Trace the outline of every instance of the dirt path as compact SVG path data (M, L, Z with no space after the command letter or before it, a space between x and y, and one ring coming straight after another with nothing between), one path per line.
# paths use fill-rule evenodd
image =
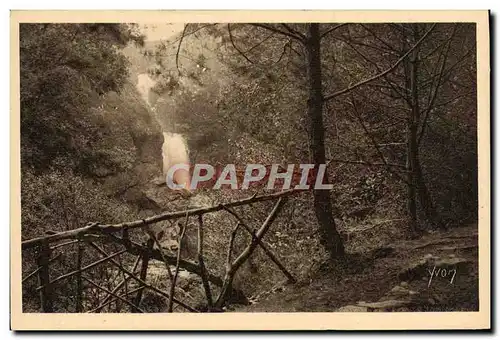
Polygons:
M320 312L335 311L342 307L341 311L447 311L478 310L478 260L477 225L473 224L447 232L428 234L420 239L400 242L391 246L393 252L375 259L356 255L351 257L345 274L341 277L336 277L326 270L319 271L311 281L293 285L284 286L252 305L233 309L237 312Z

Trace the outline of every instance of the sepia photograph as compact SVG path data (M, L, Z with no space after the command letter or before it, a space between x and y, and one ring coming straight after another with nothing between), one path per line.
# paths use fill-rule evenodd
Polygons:
M219 330L364 329L486 329L490 327L490 202L489 13L485 11L401 11L397 12L271 11L203 12L133 11L11 11L11 117L12 171L11 257L12 329L215 329ZM141 326L132 322L142 313L149 314Z

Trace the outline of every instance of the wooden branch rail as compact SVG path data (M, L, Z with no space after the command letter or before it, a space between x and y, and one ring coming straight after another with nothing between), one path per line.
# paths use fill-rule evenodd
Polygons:
M267 232L286 202L286 198L280 197L270 213L260 228L256 233L256 237L252 239L251 243L247 246L239 256L232 262L225 275L223 286L215 304L215 308L222 308L225 303L229 293L232 288L232 284L234 276L243 263L249 258Z
M101 302L97 302L98 307L91 310L99 312L112 302L120 300L131 306L133 312L144 312L140 307L144 288L148 289L168 299L168 312L173 311L173 302L192 312L199 311L174 298L176 279L181 268L201 277L207 300L208 310L219 309L230 296L236 297L241 304L247 301L242 292L232 287L233 277L241 265L249 258L256 247L260 246L269 257L283 272L292 283L296 281L266 245L262 242L262 238L282 208L288 196L304 190L294 189L265 195L255 196L225 204L220 204L208 207L175 212L167 212L144 219L116 224L107 224L91 223L84 227L68 231L58 232L48 231L47 236L36 238L22 242L22 250L30 249L34 247L38 249L38 268L26 277L23 282L37 274L39 278L39 285L35 290L40 292L40 303L42 312L53 312L52 290L55 283L76 275L77 287L75 305L75 310L81 313L83 309L83 279L108 295ZM252 241L233 262L229 254L224 280L208 272L205 267L203 256L203 214L225 210L238 219L238 226L242 226L252 237ZM128 233L131 229L144 227L154 223L181 218L186 218L179 241L179 246L176 256L165 254L157 239L150 236L147 245L142 245L130 240ZM258 231L253 230L230 208L258 202L270 201L277 200L272 210ZM55 249L76 243L78 247L75 270L50 280L49 263L58 258L50 259L51 252ZM118 268L123 275L123 280L113 288L106 288L81 274L108 261ZM181 260L181 245L187 226L189 216L198 216L198 238L197 263ZM148 265L151 258L165 263L171 281L169 294L147 283L146 280ZM82 268L83 246L85 242L105 256ZM93 242L94 239L99 241L110 242L124 246L126 248L110 255L103 249ZM126 252L137 256L134 266L130 271L114 258ZM117 294L131 278L139 282L139 287L129 293L125 286L124 294ZM213 301L210 283L222 288L217 301ZM237 228L231 237L229 253L231 252ZM138 264L142 259L142 265L139 276L135 274ZM176 265L175 277L170 272L170 265ZM66 242L56 244L51 247L51 243L64 240L71 240ZM133 299L126 298L133 292L138 292ZM158 249L152 247L156 243Z
M209 282L206 268L204 263L203 250L203 215L198 215L198 239L197 252L198 264L200 268L200 275L205 292L206 297L209 310L213 307L213 301Z
M81 268L82 270L82 262L83 252L84 248L82 243L79 239L78 245L77 243L78 248L77 253L77 265L76 263L78 273L77 274L77 287L76 308L76 312L78 313L82 312L83 308L82 301L83 290L82 275Z
M284 266L278 259L276 255L271 251L261 239L258 239L256 232L248 226L242 218L235 212L225 206L225 210L235 217L238 221L241 226L252 236L252 241L256 241L257 243L269 258L274 262L287 278L289 283L295 283L296 279L293 276Z
M144 281L146 281L148 267L149 265L149 261L150 257L151 249L153 249L154 244L154 240L151 238L149 238L146 246L148 250L144 252L141 257L142 257L142 261L140 275L140 279ZM134 300L134 304L138 306L139 306L142 299L143 291L143 289L140 289L137 294ZM139 310L133 309L133 312L139 312Z
M144 311L137 306L135 305L131 302L124 298L101 286L96 283L90 279L86 277L82 276L82 278L98 289L99 289L109 294L131 306L133 309L138 311L142 313L144 313Z
M186 230L187 230L189 218L189 214L186 214L186 217L184 225L182 226L182 230L180 235L178 239L178 246L176 262L175 273L171 281L170 290L170 299L169 297L167 312L168 312L172 313L173 309L173 300L175 293L175 288L177 281L179 270L180 261L182 249L182 242L184 238Z
M164 213L147 218L133 221L116 224L105 224L93 223L83 227L46 236L23 241L22 246L23 250L35 247L45 241L49 243L69 239L76 239L88 233L113 233L121 231L124 229L135 229L159 222L169 220L181 218L189 214L189 216L196 216L218 211L223 210L223 205L229 208L245 205L252 203L268 201L291 195L305 191L301 189L291 189L275 193L264 195L257 195L244 199L223 204L220 204L209 207L192 209L183 211L171 212Z
M41 308L42 312L48 313L53 312L52 290L52 286L50 280L49 269L49 265L51 250L48 242L43 242L40 247L39 254L37 259L38 265L40 269L38 274L39 280L39 284L42 288L40 291L40 300Z
M41 267L39 267L36 269L25 277L26 278L23 278L21 283L23 283L30 279L30 278L35 276L40 271ZM63 255L60 253L53 258L49 260L49 264L55 261L61 257Z
M112 301L112 295L108 295L103 301L100 306L92 310L98 313L102 310L102 308L106 306L111 299ZM113 293L117 293L121 288L121 287L129 281L133 277L128 276L119 283L112 291ZM132 267L131 272L135 274L138 265L142 257L138 255ZM125 295L131 294L132 293L127 291ZM139 288L141 289L134 290L134 292L137 291L141 290L143 288Z
M129 244L128 252L135 255L140 255L148 249L135 242L129 240L125 240L112 234L107 235L115 242L121 244ZM203 275L202 270L198 264L185 260L180 259L179 263L180 263L179 267L189 272L199 275L200 277ZM209 273L207 270L205 274L208 281L214 284L219 287L223 287L223 280L219 277ZM150 258L163 262L164 262L161 252L157 249L152 249L150 253ZM236 289L232 288L231 295L240 297L244 297L243 291ZM164 256L170 265L176 265L176 257L165 255ZM242 298L242 303L246 302L245 299Z
M51 286L52 285L57 282L61 280L66 279L74 275L81 273L109 260L111 260L115 257L124 253L128 251L125 249L118 252L112 254L106 257L92 263L82 268L60 276L53 280L49 282ZM45 289L43 288L48 285L47 284L43 284L36 288L37 292L39 290Z
M102 303L97 307L93 309L86 312L87 313L99 313L103 308L112 303L118 299L119 299L116 295L117 291L116 288L112 291L115 295L108 295L109 299L105 302ZM126 298L127 296L143 290L145 287L141 285L140 287L134 289L129 291L122 295L121 296L122 298Z
M122 265L112 258L111 257L110 262L119 269L134 279L147 288L152 290L157 293L169 299L170 295L155 287L147 283L143 280L134 275L133 273L122 266ZM197 310L182 302L174 298L173 301L179 305L183 307L192 312L198 312ZM106 257L107 253L97 245L93 243L90 244L102 254Z
M199 266L195 263L185 260L180 259L180 267L188 271L196 274L201 276L201 271ZM147 250L147 248L133 241L128 241L130 245L127 251L135 255L139 255L145 253ZM150 259L155 259L155 260L163 262L163 259L158 249L150 249ZM222 286L222 279L216 276L209 274L208 276L208 280L218 286ZM117 243L122 244L127 243L123 239L114 235L107 235L111 238ZM176 257L165 255L166 259L170 265L176 265Z

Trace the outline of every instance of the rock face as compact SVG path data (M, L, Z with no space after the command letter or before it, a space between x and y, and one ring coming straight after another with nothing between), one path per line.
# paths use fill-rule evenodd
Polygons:
M107 174L100 178L104 189L108 195L121 199L127 203L135 206L136 211L149 210L156 211L161 208L145 194L154 178L161 174L161 150L163 139L160 126L143 101L133 84L127 84L121 93L109 93L103 99L103 109L101 113L106 124L106 132L99 143L101 148L106 150L113 155L116 160L113 165L100 171Z

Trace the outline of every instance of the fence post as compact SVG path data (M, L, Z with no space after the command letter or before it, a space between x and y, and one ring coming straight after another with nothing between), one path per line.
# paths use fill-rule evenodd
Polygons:
M76 270L78 270L76 277L77 292L76 293L76 311L77 313L81 313L83 309L82 302L83 287L82 280L82 275L81 270L82 266L83 244L81 240L79 240L77 244L78 249L77 250L77 257Z
M150 237L147 242L147 249L142 255L142 261L140 274L140 278L142 281L146 281L147 271L149 263L150 256L150 252L152 249L154 245L154 240ZM144 288L143 286L139 291L138 291L133 303L135 306L139 306L141 301ZM136 313L141 312L134 308L133 308L132 312Z
M50 247L48 242L44 242L40 245L37 263L40 269L38 275L39 281L39 285L43 287L40 291L40 301L41 311L45 313L49 313L53 312L52 289L50 282L49 264L51 251Z

